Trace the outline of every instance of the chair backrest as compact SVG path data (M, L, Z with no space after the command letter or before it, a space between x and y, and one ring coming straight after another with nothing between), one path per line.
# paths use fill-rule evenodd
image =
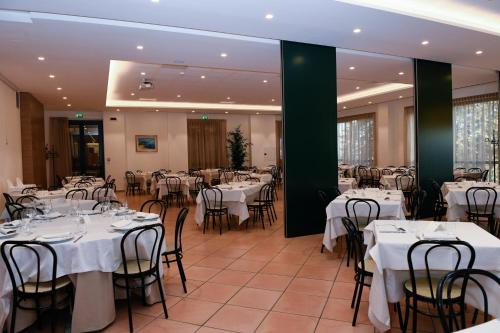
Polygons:
M392 175L393 173L393 171L392 170L388 168L384 168L382 171L382 175Z
M180 211L177 217L176 221L175 230L174 249L178 251L182 252L182 232L185 220L187 215L189 211L190 210L185 207L183 207Z
M436 291L431 281L437 271L454 271L463 267L462 259L464 256L464 251L468 251L469 259L466 264L466 268L471 268L475 260L475 249L467 242L459 240L420 240L411 245L407 253L407 257L410 273L410 279L413 293L417 290L416 283L417 278L424 274L427 281L433 303L435 302ZM443 264L443 255L450 259L445 262L454 266L447 269L441 266L436 268L436 263ZM414 262L424 263L425 270L422 274L423 267L419 266L415 267ZM418 254L414 258L414 253Z
M74 187L77 188L86 188L91 187L93 186L92 182L87 181L83 180L81 180L77 182Z
M139 270L139 274L144 273L159 273L160 258L164 239L165 230L163 224L156 223L154 224L147 224L136 227L129 230L122 237L120 245L122 260L125 275L128 275L128 269L127 260L132 260L136 261ZM141 237L145 237L149 234L152 234L153 238L142 242L151 246L150 251L144 252L139 251L144 247L139 245L141 241ZM141 264L142 260L149 260L150 264L148 268ZM130 249L127 254L125 243L132 242L133 246L127 247Z
M86 200L88 196L88 192L86 189L82 188L76 188L78 189L74 189L67 192L65 198L68 199L75 199Z
M96 182L96 178L93 176L82 176L80 180L85 182L89 182L94 183Z
M21 219L21 214L25 207L25 206L19 203L11 202L7 202L5 205L5 207L11 220Z
M432 180L431 185L432 195L433 193L434 199L435 201L439 201L439 203L444 203L444 197L441 191L441 188L438 182L434 180Z
M99 202L106 199L108 196L108 192L109 188L107 186L104 186L100 187L95 187L92 193L92 200L95 200Z
M455 171L460 171L465 172L466 170L466 168L464 167L458 167L453 170Z
M123 207L123 205L120 201L114 200L111 200L107 201L102 201L98 202L93 206L92 210L102 210L103 205L109 203L110 207L110 209L117 209L121 207Z
M16 199L16 203L23 204L23 205L27 204L31 204L38 200L39 200L36 196L32 195L22 195Z
M168 208L168 202L164 200L153 199L145 201L141 206L140 209L141 212L146 212L150 213L153 212L159 214L160 218L161 218L162 222L164 222L166 213Z
M381 176L381 170L377 168L372 167L371 169L370 167L370 173L372 180L380 180Z
M201 191L203 199L205 206L206 209L214 209L219 208L222 206L223 194L222 192L219 188L213 187L209 188L203 188Z
M485 169L487 170L483 170L481 174L481 181L486 182L488 179L489 169Z
M424 203L427 196L427 192L425 190L416 188L412 191L411 196L410 205L411 209L410 213L413 220L417 220L421 218L422 208Z
M135 174L131 171L127 171L125 172L126 180L128 185L132 185L136 183L135 178Z
M347 201L345 205L346 213L347 217L354 221L358 230L360 224L367 224L373 220L378 219L380 214L380 206L377 201L372 199L358 198L352 198Z
M344 226L347 231L349 241L352 246L352 252L354 256L355 268L356 273L359 269L358 263L360 263L362 270L365 270L365 265L363 255L363 240L358 228L355 224L350 218L346 217L342 217L342 222Z
M36 194L41 188L35 186L33 187L28 187L24 188L21 192L21 194Z
M441 324L444 333L448 333L464 329L466 328L465 319L465 296L468 288L474 288L477 292L474 298L481 309L480 300L482 303L483 322L489 321L489 305L488 298L495 300L499 298L500 282L500 278L491 272L479 269L461 269L456 271L450 272L443 277L438 284L437 293L437 306ZM458 312L456 307L449 306L451 298L451 288L457 285L461 286L460 302L456 305L460 307ZM458 314L461 320L456 319Z
M5 193L4 191L3 195L5 199L6 204L7 203L11 202L9 203L15 202L15 201L12 196L8 193Z
M26 293L25 284L29 282L33 283L35 287L35 292L38 293L41 283L47 281L47 276L42 276L42 264L47 265L51 264L50 268L47 272L51 272L50 276L51 284L51 293L55 292L57 273L57 255L53 248L47 243L35 241L23 241L7 240L2 243L0 247L0 251L4 262L7 268L12 285L13 293L16 299L19 292ZM36 269L35 274L29 274L29 278L23 268L27 266Z
M414 184L414 177L410 175L406 174L402 174L404 175L400 175L396 176L395 181L397 190L401 190L405 192L407 192L412 191Z
M475 214L493 214L495 207L497 199L497 193L494 187L469 187L466 192L466 198L467 202L468 212Z
M481 168L475 167L471 167L473 168L469 168L467 172L470 173L482 173L482 172Z
M273 197L272 193L273 193L272 185L270 184L264 184L259 191L259 201L262 202L271 202L273 201Z
M167 188L169 193L177 193L181 191L181 184L182 182L180 177L172 176L170 176L166 178L166 182Z

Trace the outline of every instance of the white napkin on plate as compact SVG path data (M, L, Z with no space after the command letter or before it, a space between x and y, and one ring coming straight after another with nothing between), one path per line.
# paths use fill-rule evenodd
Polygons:
M123 221L118 221L111 224L112 227L117 228L122 228L127 226L133 222L130 220L121 220Z
M424 232L422 236L423 239L428 240L456 240L456 236L453 235L448 232L440 231L436 231L432 232Z
M41 238L49 239L62 238L70 237L73 235L69 232L61 232L59 233L52 233L41 235Z
M0 228L0 235L6 235L13 234L17 232L15 229L6 229Z

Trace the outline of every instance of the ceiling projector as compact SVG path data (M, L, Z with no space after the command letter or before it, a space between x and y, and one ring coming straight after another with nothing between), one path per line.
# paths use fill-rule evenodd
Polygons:
M145 78L145 79L142 80L139 85L139 90L144 90L153 89L153 82L150 80Z

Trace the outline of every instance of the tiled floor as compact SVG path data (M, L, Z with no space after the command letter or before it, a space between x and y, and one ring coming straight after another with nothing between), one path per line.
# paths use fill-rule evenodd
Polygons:
M288 333L327 332L337 333L348 332L375 332L367 317L368 299L369 290L365 289L356 327L351 326L353 311L349 306L354 287L352 266L348 268L337 253L320 253L322 235L286 239L283 232L283 209L281 200L277 203L278 221L264 230L257 224L246 229L242 226L238 227L234 221L230 232L225 225L222 235L211 229L205 235L194 221L195 206L190 202L190 211L183 231L184 265L186 271L188 293L184 295L176 267L165 268L164 286L166 290L169 319L164 319L161 305L143 306L138 300L134 302L134 328L139 332L149 333L160 332L194 332L205 333L228 332L259 332ZM105 332L128 332L126 303L120 300L117 304L117 317L114 323L106 328ZM166 219L167 242L172 245L173 229L179 208L169 208ZM149 196L127 196L129 207L138 208ZM424 332L434 332L435 323L430 320L419 320L419 328ZM394 313L393 324L398 322ZM123 193L118 193L120 199L124 198ZM391 332L400 332L397 328Z

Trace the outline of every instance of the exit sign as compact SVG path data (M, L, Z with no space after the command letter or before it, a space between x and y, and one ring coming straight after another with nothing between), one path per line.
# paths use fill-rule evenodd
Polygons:
M84 118L84 112L78 112L75 114L75 118L80 119Z
M208 115L204 114L201 116L202 121L203 120L208 120L209 119Z

